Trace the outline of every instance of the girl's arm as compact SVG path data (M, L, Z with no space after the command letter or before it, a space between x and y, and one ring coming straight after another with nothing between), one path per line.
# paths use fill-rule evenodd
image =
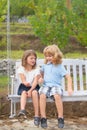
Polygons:
M73 92L72 87L72 79L70 75L68 73L65 77L67 80L68 93L70 95L72 95Z
M34 79L32 85L33 86L29 89L28 93L28 97L31 97L32 92L36 87L38 83L38 79L40 78L40 75L37 75Z
M30 88L31 91L36 88L36 87L38 83L39 78L40 80L41 75L39 73L34 79L32 85L31 90Z
M24 74L20 73L19 75L22 82L25 86L29 87L30 85L30 83L28 82L26 82L26 76L25 78Z

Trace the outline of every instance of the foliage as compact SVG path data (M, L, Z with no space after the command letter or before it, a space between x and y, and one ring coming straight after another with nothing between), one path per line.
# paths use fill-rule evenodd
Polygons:
M33 10L29 8L29 0L10 0L10 9L11 19L14 19L14 16L16 19L16 17L20 18L24 16L29 16L27 15L33 14ZM15 5L17 6L14 6Z
M6 0L0 0L0 21L1 23L4 19L5 21L7 9L6 6L7 8L7 4Z
M72 1L73 11L73 17L72 21L73 27L72 26L73 32L73 33L76 37L80 43L80 45L85 46L87 46L87 0L74 0Z
M34 30L37 36L39 36L42 42L43 43L47 45L48 44L54 44L54 43L58 44L60 48L64 48L65 46L68 42L70 35L73 36L77 37L77 38L81 45L87 46L87 36L86 38L87 32L87 1L85 0L73 0L72 3L72 8L70 10L66 7L66 3L65 0L54 0L48 1L50 0L41 1L43 0L38 0L37 4L34 0L31 0L30 7L34 10L35 14L36 15L31 16L30 19Z
M0 49L2 50L6 50L7 49L6 46L6 38L4 36L0 42Z
M36 32L37 36L39 36L42 42L43 43L47 45L48 44L54 44L54 43L59 45L60 47L65 45L67 42L68 41L69 29L68 27L70 23L70 21L68 19L68 9L66 8L64 0L59 1L57 0L51 0L49 3L49 0L41 1L43 0L38 0L37 6L34 2L34 1L31 2L31 6L34 10L35 11L35 15L34 15L30 17L31 23L35 32ZM45 6L42 6L43 5ZM68 26L67 25L68 23Z
M69 42L69 40L70 36L75 37L78 41L79 44L86 47L87 45L87 0L69 0L71 3L71 8L67 8L66 3L67 0L10 0L10 15L11 19L18 17L19 18L24 16L29 17L29 20L31 20L31 23L33 27L33 29L37 36L41 39L42 43L46 45L50 44L54 44L54 43L59 45L59 47L64 48ZM5 20L6 19L7 9L7 0L0 0L0 22ZM16 34L16 29L15 32Z

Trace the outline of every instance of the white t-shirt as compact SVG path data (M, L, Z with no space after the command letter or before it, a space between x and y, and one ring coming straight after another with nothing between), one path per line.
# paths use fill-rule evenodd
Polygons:
M32 83L35 77L39 74L40 74L40 69L38 68L32 69L31 71L25 70L26 69L22 66L20 66L17 71L18 76L19 80L19 83L22 83L21 79L19 75L20 74L24 74L25 78L26 76L26 81L30 83L32 87Z

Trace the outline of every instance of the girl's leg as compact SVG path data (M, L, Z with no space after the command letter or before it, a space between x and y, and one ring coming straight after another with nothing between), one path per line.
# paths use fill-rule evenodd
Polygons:
M32 99L34 108L35 116L36 117L40 116L39 115L39 96L37 90L33 90L32 93Z
M25 110L26 103L27 97L27 92L25 91L23 91L21 95L20 106L21 106L21 110Z
M41 118L46 118L46 95L45 94L41 94L40 97L40 110Z
M58 116L59 119L60 117L63 118L63 105L62 100L60 95L56 94L55 93L54 97L57 110Z

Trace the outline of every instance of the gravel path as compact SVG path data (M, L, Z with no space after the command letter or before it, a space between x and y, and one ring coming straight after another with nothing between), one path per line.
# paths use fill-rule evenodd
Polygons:
M0 118L0 130L44 130L40 127L41 126L37 127L33 124L33 120L28 120L28 119L22 122L19 122L18 119L11 119L1 120ZM66 130L87 130L87 118L80 118L76 119L66 119L65 121L65 125L63 129ZM58 128L57 121L58 120L52 119L48 119L48 128L45 130L61 130Z

